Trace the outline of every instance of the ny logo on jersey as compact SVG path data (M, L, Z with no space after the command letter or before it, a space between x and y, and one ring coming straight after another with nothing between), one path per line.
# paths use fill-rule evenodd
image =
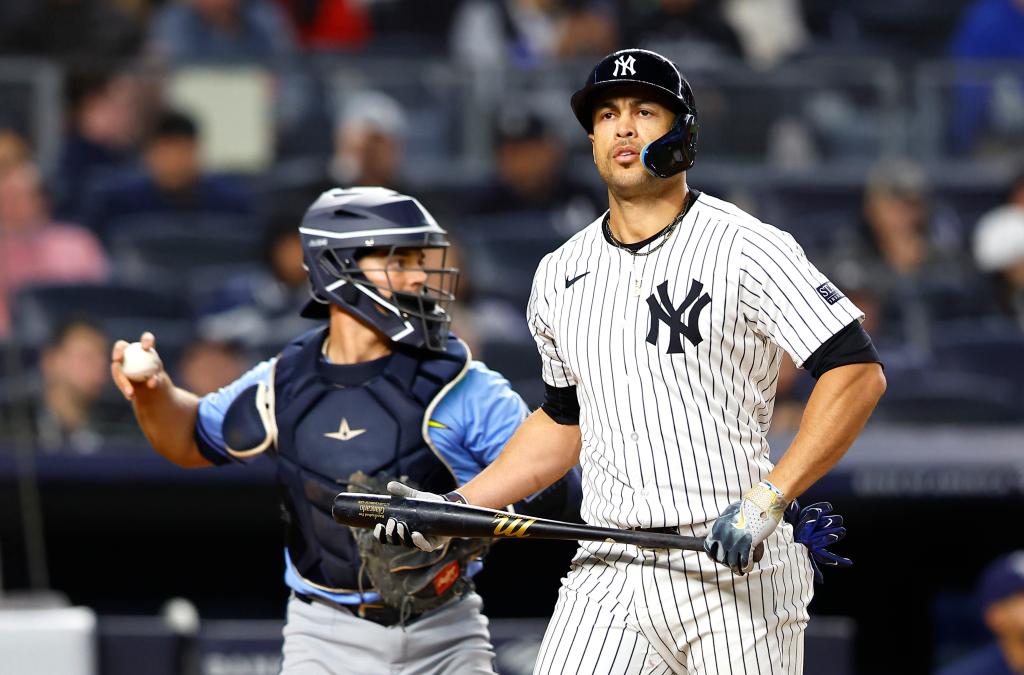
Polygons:
M688 294L678 307L674 306L668 294L668 280L662 282L657 288L657 294L652 294L646 299L650 310L650 326L646 341L653 345L657 344L661 324L664 323L671 332L667 354L674 354L684 352L680 336L684 336L692 345L696 346L703 341L698 324L702 310L712 300L706 291L702 295L703 284L693 278ZM683 317L687 313L685 323Z
M616 59L615 64L615 68L613 73L613 77L618 77L628 75L635 75L635 57L631 55L625 55Z

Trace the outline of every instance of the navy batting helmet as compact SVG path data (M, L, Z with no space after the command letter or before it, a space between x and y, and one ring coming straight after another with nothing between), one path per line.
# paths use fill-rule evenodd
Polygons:
M571 99L571 106L577 118L588 134L593 132L593 108L597 94L611 87L627 84L640 85L650 90L658 100L677 113L674 124L665 135L647 144L642 150L641 159L648 172L660 178L668 178L692 167L695 159L698 132L697 111L691 88L670 60L652 51L632 48L620 50L606 56L593 69L584 87L574 93Z
M445 267L445 250L449 245L446 232L416 199L385 188L362 187L349 189L332 189L323 193L307 210L299 227L304 257L312 288L312 298L302 311L302 315L311 318L329 317L328 304L334 304L381 332L395 343L444 351L451 319L448 307L453 300L459 270ZM441 267L423 269L428 281L416 294L394 289L388 277L387 286L377 286L369 281L357 261L368 253L383 252L391 256L396 250L409 248L441 249Z

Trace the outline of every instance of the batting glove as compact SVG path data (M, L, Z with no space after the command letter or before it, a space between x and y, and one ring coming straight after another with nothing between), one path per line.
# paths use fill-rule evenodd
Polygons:
M849 567L853 565L853 561L827 550L829 546L843 539L848 531L843 525L843 517L838 514L832 515L833 507L830 502L817 502L801 510L795 501L786 512L785 519L793 525L795 541L804 545L808 550L816 581L821 585L824 580L819 564L831 567Z
M383 544L400 545L408 547L414 547L426 552L434 551L445 546L451 537L427 535L411 530L405 522L389 517L386 522L375 525L374 530L374 536ZM429 492L416 490L397 481L390 481L387 486L388 492L395 497L410 498L437 502L450 501L466 503L465 498L456 491L443 496Z
M773 532L781 521L787 506L783 493L768 481L763 480L746 492L740 500L728 506L713 524L704 542L704 549L712 559L728 567L735 573L742 576L754 568L754 549Z

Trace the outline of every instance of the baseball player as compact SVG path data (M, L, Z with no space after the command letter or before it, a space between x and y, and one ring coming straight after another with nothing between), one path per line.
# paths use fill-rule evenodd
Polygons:
M331 520L332 499L339 491L384 492L388 479L399 479L436 493L449 493L492 461L526 415L526 406L504 378L472 359L466 345L448 332L457 269L424 267L424 256L449 245L445 233L417 200L381 187L326 191L308 209L299 228L313 295L302 314L328 323L308 332L222 390L201 398L176 387L162 371L143 384L130 382L122 371L126 342L118 341L111 354L113 379L133 405L142 429L158 453L184 468L247 462L264 452L276 462L287 532L284 581L292 589L284 631L283 672L290 675L321 673L390 674L492 673L493 652L485 618L469 577L480 567L481 540L456 540L429 554L379 543L368 530L355 533ZM572 471L565 480L533 497L525 510L564 518L574 508ZM156 338L147 332L140 342L151 350Z
M860 325L864 315L809 262L793 237L687 184L686 171L694 162L698 127L695 102L689 86L672 62L650 50L626 49L601 59L570 105L592 144L594 162L608 189L609 210L539 263L527 316L541 354L546 395L543 407L529 416L495 462L457 492L468 503L497 509L555 480L579 461L583 472L583 519L593 525L674 532L705 538L706 553L646 549L611 543L582 543L564 580L536 665L536 673L626 673L789 674L802 672L803 638L812 591L812 569L782 515L789 504L836 463L861 430L886 386L877 353ZM776 466L770 461L767 440L782 351L817 378L796 437ZM377 536L429 548L444 543L389 520ZM419 494L406 486L393 485L394 494ZM765 555L757 562L752 552L762 543Z

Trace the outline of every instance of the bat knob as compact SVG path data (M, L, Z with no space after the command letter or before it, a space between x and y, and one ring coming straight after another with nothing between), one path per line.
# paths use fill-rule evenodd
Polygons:
M759 543L754 550L753 555L754 562L760 562L764 554L764 548L765 548L763 543Z

